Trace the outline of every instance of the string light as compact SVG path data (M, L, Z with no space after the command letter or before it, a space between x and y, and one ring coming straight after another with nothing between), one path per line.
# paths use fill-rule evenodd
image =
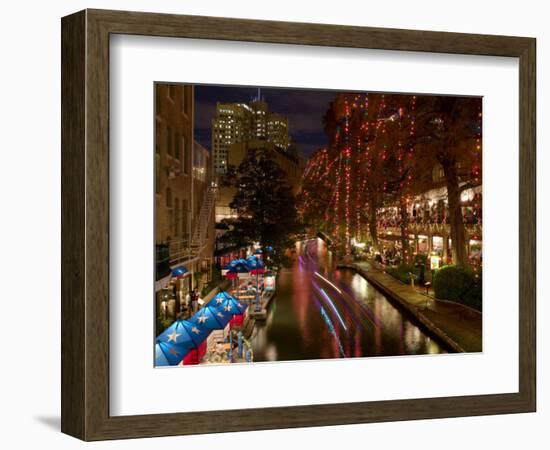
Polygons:
M327 202L324 210L310 211L311 216L320 215L324 218L326 232L350 254L352 235L359 241L362 237L362 231L369 214L380 208L397 204L398 214L407 213L402 219L404 236L409 234L408 214L414 199L414 189L420 189L415 176L415 157L417 126L417 95L401 95L367 94L338 94L332 105L335 121L329 147L318 151L308 162L304 175L311 188L302 194L304 198L303 212L310 204L317 208L319 189L326 191ZM481 182L481 126L474 140L473 158L471 168L472 181L477 185ZM477 210L480 206L477 198L473 205ZM478 115L481 122L481 102ZM367 208L369 213L362 214Z

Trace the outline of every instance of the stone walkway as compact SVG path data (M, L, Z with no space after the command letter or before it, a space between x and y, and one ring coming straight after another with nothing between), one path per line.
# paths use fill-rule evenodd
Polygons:
M438 300L419 292L410 286L403 283L381 270L376 268L368 262L356 262L349 265L370 282L380 289L387 295L398 301L412 313L424 326L437 335L456 351L477 352L482 351L482 313L457 303Z

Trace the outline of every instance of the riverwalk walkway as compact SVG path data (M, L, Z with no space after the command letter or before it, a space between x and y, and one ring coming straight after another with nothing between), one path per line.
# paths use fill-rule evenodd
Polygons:
M482 352L482 314L473 309L454 302L439 300L419 292L418 290L401 282L369 262L363 261L339 265L355 270L372 284L392 299L397 302L412 315L432 334L437 336L447 347L457 352Z

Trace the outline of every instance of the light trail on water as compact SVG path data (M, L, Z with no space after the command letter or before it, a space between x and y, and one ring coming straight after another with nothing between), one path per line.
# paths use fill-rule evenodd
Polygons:
M314 272L314 274L323 280L328 284L334 288L339 294L342 294L342 292L336 285L326 278L319 274L319 272Z
M329 305L333 310L337 316L339 321L344 329L347 331L347 326L346 326L344 321L334 304L332 300L325 291L325 290L321 288L317 288L323 296L327 301Z

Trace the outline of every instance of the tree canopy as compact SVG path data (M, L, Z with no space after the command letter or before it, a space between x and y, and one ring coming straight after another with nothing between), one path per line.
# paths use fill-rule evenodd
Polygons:
M295 235L303 230L298 218L295 198L288 184L286 174L277 163L270 148L250 148L239 166L230 171L224 182L236 187L236 192L230 206L237 214L237 218L225 220L231 229L222 237L225 241L239 246L250 245L257 242L263 247L272 247L273 251L270 256L276 265L288 263L284 252L295 244Z
M335 97L323 119L329 143L326 149L319 150L309 162L304 177L304 199L300 204L300 211L305 220L330 235L348 253L351 238L361 239L366 230L377 248L376 220L379 210L388 206L396 206L401 216L402 245L405 252L408 245L407 210L415 195L434 187L433 173L434 167L441 167L444 175L444 185L447 189L452 240L453 259L458 264L466 264L465 234L460 201L460 191L481 184L481 102L479 98L445 96L341 93Z

